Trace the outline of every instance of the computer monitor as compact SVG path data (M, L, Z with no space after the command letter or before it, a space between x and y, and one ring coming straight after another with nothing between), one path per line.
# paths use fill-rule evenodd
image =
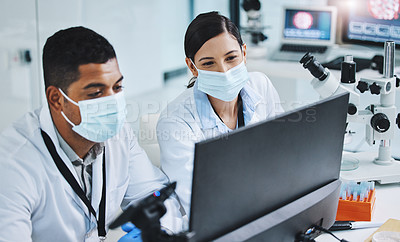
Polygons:
M400 6L398 1L361 0L331 0L331 2L338 6L338 13L342 22L342 39L343 43L347 43L369 45L383 46L383 43L388 40L395 41L398 45L400 42L400 21L399 16Z
M348 102L348 94L342 94L284 114L274 119L266 120L196 144L192 188L191 211L189 222L189 231L194 232L193 241L243 241L248 240L263 241L294 241L296 234L306 231L313 224L328 228L334 223L338 201L340 185L339 177Z
M312 40L314 44L333 44L335 40L336 9L331 7L323 6L319 7L284 7L284 21L282 35L283 33L283 39L287 42L291 40L295 43L299 43L299 41L308 41Z
M282 24L280 32L281 36L280 43L278 47L271 56L271 59L281 61L299 61L305 52L312 52L320 61L326 59L335 43L336 39L336 18L337 14L336 7L330 6L285 6L282 8L283 14Z

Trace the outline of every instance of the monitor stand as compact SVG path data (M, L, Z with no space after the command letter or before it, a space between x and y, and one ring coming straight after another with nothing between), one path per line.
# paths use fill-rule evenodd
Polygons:
M214 240L219 242L226 241L288 241L293 242L294 238L300 234L305 232L313 225L321 226L328 229L334 222L338 203L341 181L335 179L334 181L312 192L307 194L292 202L245 225L237 229ZM333 214L321 214L321 210ZM323 220L322 217L330 218L330 221ZM313 238L317 237L320 233L314 233ZM337 207L334 209L331 207Z

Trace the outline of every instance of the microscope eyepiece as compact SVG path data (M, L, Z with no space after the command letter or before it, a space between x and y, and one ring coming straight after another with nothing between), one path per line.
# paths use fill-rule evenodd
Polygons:
M349 84L357 82L356 81L356 64L353 60L353 56L349 55L344 56L344 60L341 64L341 83L345 83Z
M261 4L259 0L244 0L242 4L243 9L247 12L248 11L252 10L259 11L261 7Z
M308 51L301 59L300 61L301 65L302 63L304 68L309 70L312 75L316 78L317 78L321 81L324 81L328 75L328 73L322 65L318 62L314 56L312 56Z

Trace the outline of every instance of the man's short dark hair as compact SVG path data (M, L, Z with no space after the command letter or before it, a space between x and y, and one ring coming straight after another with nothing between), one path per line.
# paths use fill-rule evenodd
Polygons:
M102 36L87 28L79 26L81 27L74 27L58 31L52 36L47 39L43 49L43 66L45 86L46 90L50 86L61 88L65 93L70 84L78 80L80 76L79 67L81 65L92 63L100 64L116 57L114 49L110 43Z

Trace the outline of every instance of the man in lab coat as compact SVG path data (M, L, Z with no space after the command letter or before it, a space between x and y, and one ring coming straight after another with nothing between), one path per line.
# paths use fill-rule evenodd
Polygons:
M169 180L161 171L152 165L144 151L140 148L132 131L125 121L125 101L123 89L123 77L119 69L114 49L106 39L93 31L83 27L74 27L57 32L47 40L43 50L43 65L47 103L37 110L28 113L0 135L0 241L98 241L103 237L108 226L117 215L120 205L124 210L130 205L164 186ZM162 226L175 232L181 229L181 223L178 203L173 199L167 199L167 213L161 220Z

